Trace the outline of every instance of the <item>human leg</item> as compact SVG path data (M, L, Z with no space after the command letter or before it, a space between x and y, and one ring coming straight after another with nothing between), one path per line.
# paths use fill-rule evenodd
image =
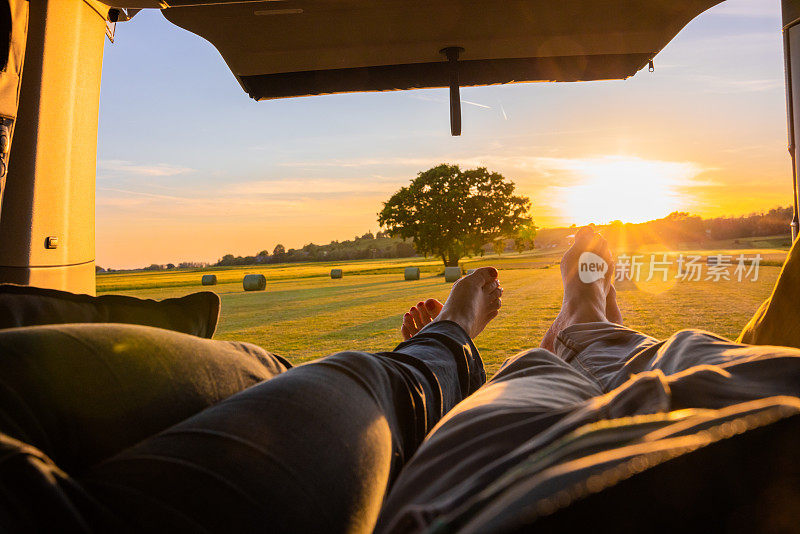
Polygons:
M621 318L611 290L604 297L605 311L600 310L602 292L587 292L588 310L570 307L553 326L554 345L560 357L539 348L508 361L488 384L457 406L437 426L404 469L384 507L377 531L382 532L419 532L435 527L454 532L470 521L475 532L492 531L498 524L525 524L568 503L603 475L621 473L626 477L668 458L694 450L685 446L694 439L695 447L729 437L732 429L750 430L796 412L800 367L800 351L782 348L743 346L700 331L682 332L663 342L619 325ZM646 485L636 493L636 502L657 502L661 486ZM692 467L676 471L678 478L701 473L713 479L719 473ZM607 504L603 509L609 525L628 515ZM673 500L677 508L686 507L692 498L683 494ZM577 320L576 309L587 317L596 309L595 321ZM732 500L719 507L723 514L740 504ZM729 449L746 458L746 444ZM738 496L759 494L761 487L756 480L752 490ZM706 498L713 497L712 484L705 484ZM726 475L732 470L723 462L718 462ZM572 282L565 277L566 295ZM591 528L591 521L576 521Z
M98 465L80 480L86 489L123 523L138 529L159 530L252 531L258 529L299 532L317 531L362 532L371 531L386 493L402 465L444 413L483 384L485 377L479 356L466 331L476 335L496 311L492 291L485 288L496 276L496 270L484 271L457 284L438 319L391 352L374 354L358 352L340 353L294 369L228 399Z
M610 294L614 304L611 310L611 315L616 318L619 314L618 307L616 310L613 288L613 258L608 244L602 236L595 231L592 225L580 228L576 233L573 245L565 252L560 264L560 268L564 292L561 308L553 323L543 337L541 347L554 353L557 334L565 328L574 324L610 321L606 310ZM605 270L600 277L586 276L582 269L587 268L589 263L596 263L601 269L604 264Z
M800 298L800 240L795 240L789 252L770 296L762 304L739 335L737 342L758 345L776 345L800 348L800 322L797 315L797 303Z
M0 432L39 448L67 472L74 474L152 435L165 429L242 390L278 375L289 367L288 362L252 344L210 340L158 328L119 324L65 324L0 330Z

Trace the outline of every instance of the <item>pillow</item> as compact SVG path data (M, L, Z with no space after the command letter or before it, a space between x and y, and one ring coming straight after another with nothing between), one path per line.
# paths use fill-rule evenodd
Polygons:
M279 375L291 366L286 360L248 343L204 339L163 329L127 324L62 324L0 330L0 432L40 449L63 470L73 475L249 387Z
M96 297L56 290L10 284L0 284L0 329L30 326L75 323L123 323L156 327L210 339L215 331L220 311L220 299L214 292L200 292L178 298L172 298L159 301L142 299L119 295L107 295Z

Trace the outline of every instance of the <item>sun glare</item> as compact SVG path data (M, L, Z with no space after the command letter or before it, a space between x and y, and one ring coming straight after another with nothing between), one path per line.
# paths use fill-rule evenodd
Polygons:
M607 223L613 220L636 223L663 217L676 210L685 210L691 204L691 200L682 189L703 170L693 163L650 160L624 156L609 156L597 158L570 160L561 170L571 173L579 180L577 184L563 188L564 214L575 224Z

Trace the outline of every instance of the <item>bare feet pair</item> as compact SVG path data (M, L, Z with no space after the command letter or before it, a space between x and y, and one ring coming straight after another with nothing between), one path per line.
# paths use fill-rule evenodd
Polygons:
M420 331L423 327L432 322L450 320L460 325L471 338L475 338L498 313L502 303L501 298L503 291L499 284L497 268L492 267L483 267L456 281L444 305L435 299L429 299L414 306L404 315L401 330L403 338L407 340Z
M576 234L574 243L565 253L560 264L564 293L561 310L543 338L541 346L553 352L556 335L566 327L580 323L604 321L622 324L622 319L613 284L614 274L613 258L606 240L590 226L581 228ZM499 285L497 269L490 267L483 267L456 282L444 305L435 299L429 299L414 306L404 315L401 332L404 339L410 338L431 322L446 320L455 321L474 339L499 312L503 290ZM583 253L592 253L605 262L605 271L596 281L582 281L580 274Z
M604 237L596 232L593 225L583 227L576 233L574 243L565 253L561 261L561 271L564 293L561 310L543 338L541 347L554 352L555 339L561 330L575 324L593 322L605 322L622 323L621 313L616 300L616 291L613 285L614 277L614 261L608 244ZM584 257L584 253L591 253L588 258L599 257L605 264L605 273L595 281L585 281L581 279L581 268L586 266L587 261Z

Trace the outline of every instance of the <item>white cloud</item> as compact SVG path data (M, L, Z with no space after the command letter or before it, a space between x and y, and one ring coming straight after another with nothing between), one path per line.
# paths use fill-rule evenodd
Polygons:
M179 175L189 173L195 169L163 163L151 164L136 164L130 161L122 160L100 160L98 163L98 169L99 173L108 174L124 174L146 176L157 176L162 177Z
M340 159L316 162L320 166L366 167L351 177L290 177L268 180L243 181L188 190L183 194L170 191L165 193L135 188L98 188L97 207L117 217L127 213L153 220L191 220L219 217L253 220L261 220L301 216L315 217L350 210L370 211L412 178L417 170L439 162L420 158L390 158L394 163L408 165L409 169L384 175L376 174L370 167L380 159L357 159L351 160ZM521 194L530 194L547 210L546 205L559 206L557 211L575 214L573 205L587 212L598 191L623 191L625 196L642 189L642 195L654 193L677 201L687 188L703 184L697 176L709 169L690 161L666 161L645 159L632 156L560 157L518 155L519 151L501 146L495 149L500 154L488 154L469 158L443 157L438 161L448 161L466 167L486 166L514 179ZM638 217L624 203L614 207L620 218L633 219ZM568 188L577 188L584 193L574 197L567 194Z
M711 76L706 76L701 79L708 86L704 91L708 93L729 94L749 93L777 90L783 90L784 86L784 81L782 78L766 79L738 80Z
M370 178L354 179L309 179L301 178L243 182L226 187L226 195L302 196L314 196L347 193L351 194L368 193L379 193L395 187L401 187L408 179L387 178L374 175Z
M413 166L417 167L435 164L435 160L431 158L390 157L384 158L369 157L365 158L341 159L338 158L323 160L303 162L290 162L278 164L284 167L299 167L303 168L320 167L357 167L380 166L396 165L403 166Z
M111 188L99 188L96 203L98 209L112 209L115 216L124 216L125 210L153 219L174 220L190 217L221 217L235 215L245 217L251 217L280 210L298 212L306 211L306 207L302 201L290 198L279 198L271 199L243 194L233 195L228 192L206 191L194 192L200 196L180 196L156 194L146 192Z

